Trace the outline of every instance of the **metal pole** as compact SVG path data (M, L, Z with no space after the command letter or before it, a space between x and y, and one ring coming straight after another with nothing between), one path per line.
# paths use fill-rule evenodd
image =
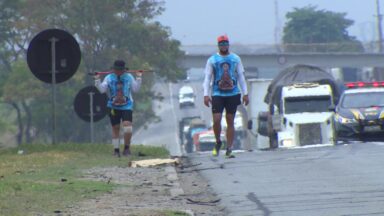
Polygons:
M377 23L378 37L378 52L381 53L382 53L383 49L382 38L382 14L380 12L380 1L378 0L376 0L377 19Z
M94 141L94 121L93 116L94 118L93 105L93 97L95 93L93 92L89 92L88 95L89 93L90 101L90 133L91 143L95 142Z
M382 34L382 15L380 12L380 1L378 0L376 0L376 4L377 22L377 27L378 39L377 41L378 53L382 53L383 49ZM378 80L382 80L383 76L383 68L378 67L374 67L373 73L374 79Z
M281 52L280 39L280 27L279 10L278 0L276 0L274 1L275 23L274 36L276 51L280 53Z
M55 44L58 40L57 38L53 37L50 39L51 45L51 57L52 63L51 67L52 79L52 144L56 144L57 140L56 139L56 51Z

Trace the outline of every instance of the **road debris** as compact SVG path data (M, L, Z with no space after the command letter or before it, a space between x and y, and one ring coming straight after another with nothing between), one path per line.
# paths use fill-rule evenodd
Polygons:
M153 159L134 161L130 161L128 165L130 167L134 167L132 168L139 167L151 167L165 165L174 165L176 166L180 164L180 160L177 158L173 159Z

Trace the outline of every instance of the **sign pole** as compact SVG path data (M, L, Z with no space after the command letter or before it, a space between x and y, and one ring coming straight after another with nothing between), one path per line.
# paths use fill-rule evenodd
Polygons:
M55 44L58 40L57 38L53 37L49 40L51 43L51 58L52 62L51 66L52 80L52 144L56 144L57 143L56 136L56 49Z
M94 122L93 115L94 117L93 108L93 97L95 93L93 92L89 92L88 95L89 93L90 101L90 133L91 143L95 142L94 141Z

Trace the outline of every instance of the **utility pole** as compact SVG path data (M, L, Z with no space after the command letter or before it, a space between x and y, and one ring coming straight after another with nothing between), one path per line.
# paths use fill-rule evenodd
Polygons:
M382 53L383 49L382 38L382 14L380 12L380 1L378 0L376 0L376 5L377 19L377 23L378 39L378 52L381 53Z
M377 22L378 39L377 41L378 49L378 53L382 53L383 51L382 32L382 15L380 12L380 0L376 0L376 4ZM384 74L383 68L374 68L374 76L375 80L383 80L384 76L383 72Z
M274 35L274 39L275 45L277 52L281 52L281 48L280 44L281 40L280 35L280 24L279 13L278 0L276 0L274 1L275 17L275 24Z

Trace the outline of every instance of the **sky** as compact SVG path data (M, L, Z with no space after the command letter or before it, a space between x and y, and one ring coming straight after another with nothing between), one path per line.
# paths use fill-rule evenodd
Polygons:
M215 44L217 36L225 33L229 36L231 43L248 44L273 44L277 41L281 40L279 36L275 37L275 32L281 33L286 21L285 15L296 8L300 8L311 5L327 11L346 13L346 18L355 21L354 25L348 29L349 35L354 36L359 40L363 42L376 40L377 36L376 0L164 0L165 11L155 19L160 22L165 26L169 27L171 31L171 37L180 41L184 45L194 45ZM380 9L382 15L384 12L384 0L380 0ZM275 10L275 2L277 2L278 10ZM275 31L275 29L280 29L280 31Z

